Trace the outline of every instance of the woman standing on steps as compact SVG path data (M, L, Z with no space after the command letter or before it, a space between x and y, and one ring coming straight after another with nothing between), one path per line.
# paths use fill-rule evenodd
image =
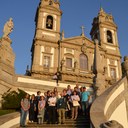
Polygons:
M36 114L36 108L37 110L36 105L35 95L33 93L31 96L30 103L29 116L29 121L34 122L36 121L36 116L35 118Z
M20 121L20 125L21 127L25 127L26 120L28 112L28 111L30 107L29 94L24 95L26 96L21 100L21 110Z
M38 113L39 111L37 118L38 116L38 124L42 124L44 120L45 106L46 102L45 104L45 98L46 97L42 96L41 95L40 100L38 103Z
M72 110L72 119L76 119L78 115L78 108L80 104L79 105L80 98L76 91L74 91L72 97L71 95L72 105L73 103Z

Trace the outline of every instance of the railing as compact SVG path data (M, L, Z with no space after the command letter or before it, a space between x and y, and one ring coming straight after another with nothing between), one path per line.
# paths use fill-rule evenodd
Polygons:
M13 113L8 114L1 116L0 117L0 128L17 128L15 127L19 126L20 118L20 113L19 112L15 112Z
M120 123L117 125L121 124L124 128L128 128L128 95L128 82L126 77L125 77L119 81L112 86L107 90L93 102L90 112L90 116L92 125L94 128L102 128L101 125L108 121L115 120L113 121Z

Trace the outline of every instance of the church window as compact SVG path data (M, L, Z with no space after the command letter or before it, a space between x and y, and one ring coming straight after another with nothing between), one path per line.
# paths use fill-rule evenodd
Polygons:
M115 68L111 68L110 71L110 75L112 79L116 79L116 69Z
M72 68L72 58L66 58L66 67L68 68Z
M80 57L80 69L85 70L89 69L88 68L88 60L86 55L85 54L81 54Z
M43 66L47 68L51 67L50 66L50 56L44 56L44 65Z
M53 29L53 17L49 15L48 14L46 21L46 28L49 29Z
M112 32L108 30L107 33L107 42L109 43L113 43L112 36Z

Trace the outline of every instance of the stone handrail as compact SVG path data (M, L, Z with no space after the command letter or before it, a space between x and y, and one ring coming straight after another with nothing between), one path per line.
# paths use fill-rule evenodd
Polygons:
M19 126L20 118L20 113L19 112L15 112L13 113L8 114L1 116L0 117L0 128L16 128L16 126Z
M126 107L128 104L127 100L128 98L128 88L127 77L125 77L112 86L107 90L100 96L96 98L96 99L93 103L91 107L90 114L91 122L93 127L96 128L102 128L102 127L105 122L110 122L112 119L112 122L118 122L118 126L120 123L120 127L118 128L121 128L121 124L124 128L126 128L128 127L128 123L127 119L128 117L127 113L128 107ZM110 128L110 127L111 126L107 127ZM114 127L117 128L119 127ZM107 123L109 124L111 123ZM113 126L112 128L114 128Z

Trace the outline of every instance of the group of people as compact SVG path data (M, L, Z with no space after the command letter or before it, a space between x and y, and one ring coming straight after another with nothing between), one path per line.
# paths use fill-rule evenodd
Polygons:
M89 113L89 106L90 92L86 90L86 88L85 86L79 87L79 85L77 83L74 89L71 89L71 86L69 85L64 89L60 92L59 93L56 86L52 91L50 90L49 90L42 95L40 91L38 91L36 97L33 93L30 97L29 94L24 95L26 96L21 100L21 109L20 126L22 127L26 126L25 125L27 115L29 112L29 121L32 122L38 122L36 123L41 124L45 121L49 124L55 124L57 123L58 125L66 123L65 122L65 118L77 119L78 115L82 114L83 115L87 116Z

